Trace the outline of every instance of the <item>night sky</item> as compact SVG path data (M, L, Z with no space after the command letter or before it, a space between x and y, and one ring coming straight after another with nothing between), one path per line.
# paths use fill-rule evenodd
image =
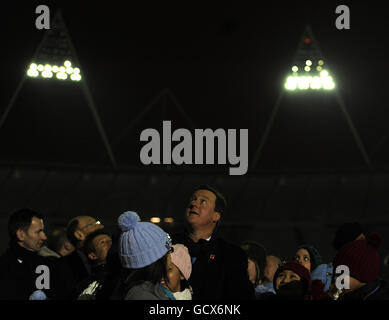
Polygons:
M0 131L0 192L2 196L0 210L4 229L7 215L22 205L31 207L47 215L53 223L65 223L70 216L82 212L98 217L113 226L118 215L125 210L137 210L145 220L154 215L172 216L179 222L194 185L210 183L226 194L230 208L224 226L227 237L237 243L247 237L263 243L281 254L290 254L297 243L305 240L318 245L324 255L330 256L329 243L335 225L350 219L365 219L376 223L374 230L386 232L389 203L387 199L388 177L382 174L389 166L389 138L387 88L389 45L388 12L383 2L303 1L240 2L236 1L143 1L139 3L111 1L8 1L2 5L0 24L2 57L2 83L0 93L0 115L4 114L6 107L24 75L45 32L35 28L36 7L44 3L50 7L52 19L60 9L79 59L81 72L89 87L119 168L114 172L79 83L26 79L15 103ZM228 177L227 165L170 166L161 176L156 175L166 166L145 166L140 162L139 153L144 143L139 141L140 132L147 128L162 129L162 120L171 120L174 128L249 129L249 170L246 176ZM366 165L334 94L285 94L257 166L251 169L251 163L291 66L303 32L308 23L320 46L326 64L371 160L371 169ZM337 5L348 4L351 14L351 30L338 30L335 25ZM129 131L128 127L152 103L156 103ZM320 228L303 227L305 222L317 224ZM103 169L103 174L91 174L93 168ZM343 173L357 172L355 177L344 177ZM306 176L301 172L312 172L318 176ZM50 170L54 165L64 170ZM192 169L197 174L185 174ZM291 226L302 223L299 229Z
M389 131L385 80L388 67L388 28L384 25L388 15L382 4L365 3L323 2L258 3L181 1L147 2L135 4L115 1L88 5L70 1L43 3L29 0L28 4L4 4L1 23L3 62L3 71L0 112L3 113L45 31L35 29L35 9L38 4L48 4L52 18L60 8L79 58L82 72L89 86L119 166L139 166L140 132L147 127L161 130L162 120L171 120L174 128L190 128L190 123L178 110L175 100L196 128L249 128L249 160L254 155L297 49L298 43L306 25L310 24L349 113L371 158L374 169L385 169L389 160L387 149L389 139L382 140ZM59 163L110 166L109 161L87 104L77 84L27 80L5 124L0 130L1 160L7 162ZM262 171L303 170L329 170L368 169L333 94L297 98L286 95L281 105L257 168ZM336 15L335 8L341 4L349 5L351 15L351 30L338 30L335 26ZM131 131L124 130L165 88L174 96L163 96Z

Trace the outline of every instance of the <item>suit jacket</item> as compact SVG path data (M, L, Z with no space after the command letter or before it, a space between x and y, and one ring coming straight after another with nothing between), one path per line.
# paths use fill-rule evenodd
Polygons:
M197 244L191 239L187 233L174 234L172 238L174 244L179 243L184 244L188 249L192 259L192 273L189 279L189 282L193 289L193 300L251 300L255 298L255 293L254 288L249 280L247 271L248 263L247 257L244 251L239 247L229 243L222 239L214 236L208 241L201 238Z
M91 275L91 266L83 252L77 249L70 254L59 259L58 264L60 264L62 269L62 273L67 276L68 290L68 298L73 299L77 299L77 288L79 284Z
M37 270L38 266L43 265L48 267L49 275L49 288L43 290L48 299L66 299L66 284L61 272L54 260L41 256L36 252L30 251L20 246L16 243L10 242L9 248L0 258L0 300L28 300L32 293L38 289L36 283L38 276L43 275L41 271Z

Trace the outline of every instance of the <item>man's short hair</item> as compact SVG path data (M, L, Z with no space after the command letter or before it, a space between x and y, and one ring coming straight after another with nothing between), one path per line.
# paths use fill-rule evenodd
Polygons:
M61 227L54 229L47 238L47 247L52 250L56 252L59 252L64 242L69 240L68 239L66 229L67 228Z
M219 214L223 214L225 211L227 207L227 203L225 198L219 191L212 187L208 185L201 185L195 189L195 191L202 190L207 190L215 194L216 198L215 205L215 211L221 213Z
M30 209L26 208L22 208L12 213L8 221L8 231L11 241L16 241L18 240L16 234L19 229L23 230L25 233L28 230L31 224L33 217L37 217L39 219L43 219L42 215Z
M77 238L76 238L74 234L77 229L78 229L79 225L79 223L78 218L73 218L68 224L66 230L68 240L73 244L73 246L77 247L78 242L79 242Z
M94 238L100 235L107 235L112 238L111 234L106 230L104 229L98 229L87 236L84 242L83 252L87 255L96 251L93 243Z

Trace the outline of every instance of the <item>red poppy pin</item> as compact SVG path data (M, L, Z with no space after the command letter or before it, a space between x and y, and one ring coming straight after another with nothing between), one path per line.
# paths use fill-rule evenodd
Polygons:
M210 257L210 259L214 259L215 258L215 254L211 254Z

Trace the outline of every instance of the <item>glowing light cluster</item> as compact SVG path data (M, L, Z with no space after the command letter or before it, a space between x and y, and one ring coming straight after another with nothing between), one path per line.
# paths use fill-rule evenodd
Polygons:
M327 90L331 90L335 88L335 84L332 77L329 75L328 71L323 68L324 62L321 60L318 61L316 68L313 66L313 62L310 60L306 60L303 73L298 73L299 68L297 66L293 66L292 69L293 74L288 76L285 83L285 88L290 91L299 90L306 90L310 89L317 90L322 89Z
M27 72L27 76L31 77L36 78L40 76L43 78L53 78L55 73L55 77L60 80L65 80L69 78L73 81L81 81L80 69L76 67L72 67L70 61L66 60L63 66L52 65L48 64L45 65L41 64L31 63Z
M159 217L152 217L151 219L150 217L150 222L155 223L153 224L157 224L161 222L161 218ZM171 217L166 217L165 219L164 217L164 222L167 223L173 223L174 221L175 220Z
M151 219L150 217L150 222L157 224L161 222L161 219L158 217L152 217Z

